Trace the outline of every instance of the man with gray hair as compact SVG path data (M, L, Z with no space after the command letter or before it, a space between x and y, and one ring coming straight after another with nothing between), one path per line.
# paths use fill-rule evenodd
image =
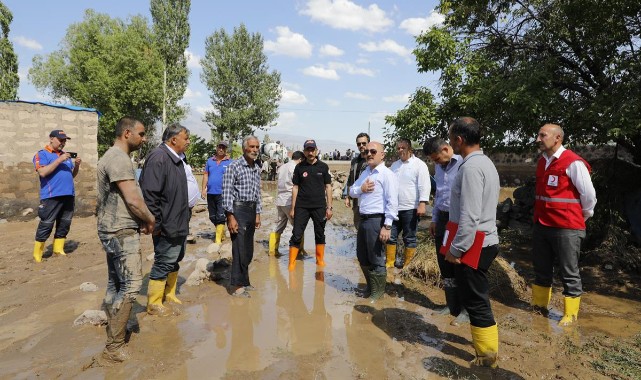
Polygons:
M188 129L180 124L172 124L167 127L163 134L163 142L148 155L141 175L140 182L147 207L155 215L156 225L153 233L154 253L154 262L149 275L147 312L152 315L167 316L178 311L176 304L182 303L176 296L176 290L178 277L179 263L184 256L186 238L189 232L190 209L189 205L188 176L186 164L183 160L184 154L190 143ZM166 304L175 304L170 309Z
M223 208L226 214L228 227L232 242L232 263L229 292L232 296L250 298L248 291L256 289L251 285L249 278L249 265L253 259L254 245L254 235L255 229L259 228L261 223L260 214L262 210L261 197L261 168L256 161L259 155L260 143L256 136L248 136L243 139L243 155L229 165L223 176Z

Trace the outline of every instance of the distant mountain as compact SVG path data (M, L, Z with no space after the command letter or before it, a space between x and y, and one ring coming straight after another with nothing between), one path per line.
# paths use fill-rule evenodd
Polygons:
M313 138L313 136L302 136L279 133L272 133L268 131L258 131L256 134L262 141L267 134L271 141L278 141L291 151L298 150L302 150L304 142L308 139ZM356 149L355 143L351 142L344 142L332 140L320 139L315 139L317 145L322 153L334 151L336 148L344 155L347 149Z

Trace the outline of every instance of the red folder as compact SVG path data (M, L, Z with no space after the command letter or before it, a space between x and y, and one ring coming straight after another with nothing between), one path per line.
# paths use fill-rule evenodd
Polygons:
M474 269L478 269L479 262L485 236L485 233L481 231L476 231L474 241L471 247L464 253L460 259L461 263L466 265ZM440 249L439 253L445 256L450 249L453 240L456 234L458 228L458 224L451 221L448 221L442 245Z

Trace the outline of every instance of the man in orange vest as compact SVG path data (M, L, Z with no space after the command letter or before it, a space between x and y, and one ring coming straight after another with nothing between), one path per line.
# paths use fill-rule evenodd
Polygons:
M582 291L582 284L578 265L581 243L585 236L585 221L592 216L597 201L595 191L590 177L591 167L586 161L575 153L563 147L564 132L560 126L555 124L546 124L540 128L536 141L542 154L536 169L536 195L534 213L533 248L533 260L535 279L532 289L532 305L547 314L548 306L551 296L554 262L558 260L564 295L564 314L558 325L566 326L576 322Z

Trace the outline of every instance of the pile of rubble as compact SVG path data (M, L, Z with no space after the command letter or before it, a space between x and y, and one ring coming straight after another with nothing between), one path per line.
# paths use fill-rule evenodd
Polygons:
M535 184L534 179L526 181L525 185L515 189L513 193L514 199L508 198L497 206L497 226L499 230L507 228L521 230L528 229L532 226L534 213L535 191Z

